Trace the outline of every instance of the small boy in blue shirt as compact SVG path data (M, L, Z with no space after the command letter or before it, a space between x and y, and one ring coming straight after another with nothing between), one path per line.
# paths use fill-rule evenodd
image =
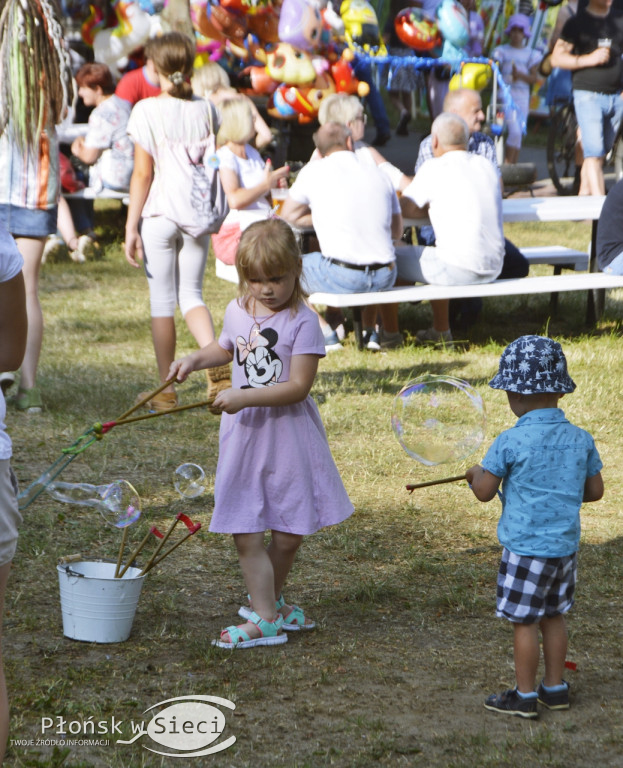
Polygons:
M513 622L516 687L486 698L485 709L532 719L538 716L537 701L549 709L569 709L569 685L562 678L567 650L567 633L564 615L573 605L577 571L577 553L580 537L580 508L583 502L598 501L603 495L602 464L593 439L587 432L569 423L557 403L564 394L573 392L576 386L567 371L566 359L559 343L545 337L531 335L518 338L504 349L497 374L488 385L506 391L510 408L518 419L514 427L500 434L489 449L482 463L469 469L465 475L476 497L485 503L495 497L501 484L502 513L497 530L499 541L504 546L497 583L497 615ZM544 679L535 691L539 654L539 628L541 632L545 669Z

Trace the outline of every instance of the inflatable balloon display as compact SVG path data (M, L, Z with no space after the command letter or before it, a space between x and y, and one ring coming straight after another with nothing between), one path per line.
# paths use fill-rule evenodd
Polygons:
M283 0L279 16L278 31L279 39L283 42L307 51L313 50L319 43L322 30L322 18L318 6L311 0Z
M397 14L394 23L396 34L405 45L419 52L428 52L441 45L442 39L436 22L432 20L419 8L405 8Z

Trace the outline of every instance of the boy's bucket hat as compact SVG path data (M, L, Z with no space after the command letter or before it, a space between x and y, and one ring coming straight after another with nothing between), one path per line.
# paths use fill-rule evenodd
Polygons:
M516 27L521 28L526 38L530 37L531 31L531 23L529 17L522 13L517 13L510 16L505 32L506 35L509 35L511 30Z
M560 344L550 338L533 335L526 335L517 339L507 346L501 356L498 373L489 383L490 387L521 394L570 393L575 390L576 385L568 374L566 359Z

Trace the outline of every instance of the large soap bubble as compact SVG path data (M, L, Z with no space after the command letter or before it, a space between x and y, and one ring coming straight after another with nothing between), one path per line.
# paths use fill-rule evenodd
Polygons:
M392 428L400 444L409 456L428 466L463 460L479 448L485 436L485 414L481 397L467 382L451 376L424 375L409 382L394 399L391 418Z
M59 481L55 481L49 484L46 489L55 499L70 504L94 507L100 512L107 523L118 528L128 527L138 520L141 515L141 500L135 488L126 480L118 480L109 484L97 486L86 483L71 483Z
M206 489L206 478L204 470L198 465L193 463L184 463L175 470L173 478L174 486L182 498L194 498L204 493Z

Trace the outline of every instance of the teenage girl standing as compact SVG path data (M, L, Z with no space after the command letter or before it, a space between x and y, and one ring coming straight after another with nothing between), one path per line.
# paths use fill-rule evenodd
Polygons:
M212 218L212 189L207 171L214 160L215 132L219 127L216 108L207 101L193 96L190 80L195 53L194 44L181 33L171 32L151 41L150 53L160 81L161 95L140 100L133 108L128 125L128 133L135 143L135 155L125 236L125 258L135 268L143 260L150 292L152 336L160 380L165 383L176 350L175 308L178 303L188 328L201 348L214 340L213 320L201 293L210 240L210 232L219 230L220 221L215 224ZM208 400L213 399L219 389L230 384L228 368L208 372ZM167 410L177 405L177 396L171 385L149 401L151 410Z
M324 339L316 314L306 305L300 282L302 263L296 239L290 227L279 218L253 223L242 234L236 260L239 279L239 298L228 304L220 339L172 364L168 375L182 382L192 371L233 361L233 388L220 391L213 404L224 411L220 429L220 445L215 487L215 507L209 530L233 534L245 583L250 597L251 609L241 608L240 614L249 620L244 625L227 627L214 644L226 648L280 644L288 640L283 630L311 629L314 625L298 606L286 604L281 592L304 536L347 519L354 511L334 463L316 405L309 395L317 370L319 358L325 355ZM265 547L265 530L271 530L271 542Z

